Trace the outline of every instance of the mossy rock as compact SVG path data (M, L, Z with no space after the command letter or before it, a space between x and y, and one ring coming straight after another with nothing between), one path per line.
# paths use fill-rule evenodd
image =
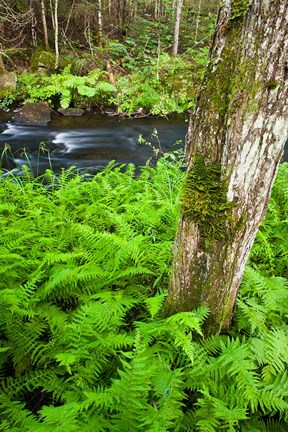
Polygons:
M5 90L8 88L11 89L15 89L16 87L17 81L17 77L16 73L12 72L7 72L0 74L0 91Z
M60 108L59 107L58 112L64 116L69 116L78 117L83 115L85 111L83 109L79 108Z
M47 103L43 102L35 102L33 103L28 103L24 105L21 109L13 118L13 123L15 124L31 126L46 126L51 118L51 111Z
M33 70L44 69L49 72L53 72L55 69L55 54L45 51L36 51L32 56L30 61L30 65L32 69Z
M14 92L16 88L17 81L17 77L16 73L12 72L6 72L1 74L0 75L0 100L1 100L14 93Z

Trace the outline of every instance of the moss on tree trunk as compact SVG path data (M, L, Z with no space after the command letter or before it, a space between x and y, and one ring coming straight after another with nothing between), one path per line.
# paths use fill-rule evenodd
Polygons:
M166 314L190 310L205 304L212 310L205 329L207 334L228 330L232 321L237 293L250 249L267 206L271 189L281 157L287 134L287 101L285 45L288 7L286 0L265 1L229 0L220 10L203 86L190 122L186 155L188 168L181 199L182 213L174 249L173 275L166 304Z

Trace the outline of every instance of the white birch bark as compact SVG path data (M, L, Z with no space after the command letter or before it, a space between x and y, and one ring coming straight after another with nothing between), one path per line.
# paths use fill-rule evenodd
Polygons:
M98 12L97 10L98 18L98 45L101 46L102 46L103 38L103 25L102 8L102 1L100 0L98 0Z
M58 12L58 0L54 0L54 18L55 30L54 28L55 36L55 69L58 69L59 65L59 31Z
M48 33L47 26L46 15L45 0L41 0L41 11L43 30L45 47L48 52L50 48L49 46Z
M172 56L177 56L178 52L179 40L180 24L182 8L183 4L183 0L177 0L175 17L174 30L173 43L171 53Z
M198 37L198 33L200 18L201 8L202 2L203 1L199 0L198 6L197 19L196 17L195 31L194 42L196 45Z
M31 23L31 29L32 43L34 47L37 47L38 43L37 42L37 36L36 29L37 21L34 10L33 5L33 0L30 0L30 5Z

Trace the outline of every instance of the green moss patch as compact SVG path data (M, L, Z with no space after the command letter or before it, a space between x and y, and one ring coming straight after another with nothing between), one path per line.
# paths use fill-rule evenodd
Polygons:
M226 28L226 43L221 54L221 58L218 62L216 67L212 61L208 66L205 82L204 108L215 111L220 116L215 116L213 126L215 129L222 128L226 121L233 113L237 112L241 115L243 119L250 113L259 109L259 102L256 96L263 83L263 79L255 76L259 68L258 63L260 44L256 37L254 41L256 53L254 57L241 57L239 46L241 38L241 27L235 18ZM271 86L275 85L275 81L271 81Z
M250 1L248 0L232 0L231 8L232 6L231 19L233 20L240 19L245 15L247 10L248 10L250 3Z
M188 174L185 179L181 196L181 201L183 214L194 221L199 227L201 237L203 238L205 245L209 245L214 241L230 237L227 221L232 219L231 211L232 213L233 202L228 202L227 197L228 181L221 178L221 166L216 164L206 165L203 156L197 155L195 161L194 166Z
M44 51L36 51L31 58L31 66L32 70L37 70L40 68L46 69L49 73L50 72L54 71L55 67L55 54L50 52Z

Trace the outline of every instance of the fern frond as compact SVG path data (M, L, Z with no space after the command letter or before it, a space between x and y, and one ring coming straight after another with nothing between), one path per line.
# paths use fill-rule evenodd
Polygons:
M117 90L115 86L107 82L103 81L99 81L96 85L95 88L95 92L98 93L103 93L101 92L108 93L112 93L116 91Z
M202 325L204 320L208 317L209 313L209 309L207 307L203 306L192 312L183 312L175 314L168 318L167 319L167 323L170 324L175 325L176 328L179 325L190 330L195 331L199 334L202 335L201 325Z
M1 393L0 398L0 430L6 431L17 432L26 432L31 431L39 425L36 418L29 410L25 408L25 403L16 401L10 399L7 395Z
M149 312L152 318L152 319L158 314L161 309L167 295L166 293L145 299L145 302L147 306Z

